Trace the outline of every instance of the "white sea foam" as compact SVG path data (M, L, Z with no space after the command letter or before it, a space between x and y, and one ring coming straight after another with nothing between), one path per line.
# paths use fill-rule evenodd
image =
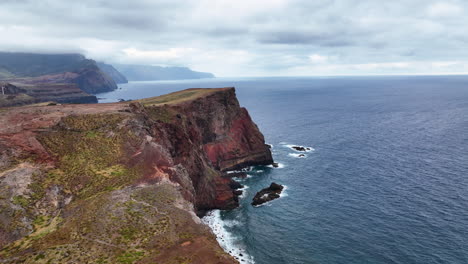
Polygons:
M239 196L239 199L242 199L246 197L247 193L247 189L249 189L249 186L245 185L243 185L243 188L238 189L242 191L242 195Z
M307 155L306 154L294 153L289 153L288 156L295 158L301 158L299 159L307 158Z
M280 198L287 197L288 196L288 192L287 194L286 191L288 188L288 186L284 185L282 186L284 187L280 195Z
M278 167L274 167L273 165L269 165L266 167L275 168L283 168L286 166L282 163L278 163Z
M222 221L220 210L214 210L209 212L206 216L202 218L202 222L209 226L215 235L218 242L223 249L229 254L238 260L242 264L255 264L253 257L247 254L245 247L241 239L238 238L228 231L226 227L232 227L240 224L240 222L234 220L232 221Z
M316 150L312 147L302 146L300 145L290 144L285 143L281 145L285 146L283 147L289 148L297 152L312 152ZM307 150L303 151L299 151L293 148L294 147L303 147Z
M253 170L253 167L251 166L247 167L237 170L234 170L226 171L226 174L237 173L245 172L249 172Z

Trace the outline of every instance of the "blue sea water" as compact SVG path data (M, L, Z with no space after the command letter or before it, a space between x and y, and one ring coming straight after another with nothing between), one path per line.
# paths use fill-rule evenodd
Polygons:
M394 76L387 77L242 78L149 82L138 82L121 85L122 90L98 95L102 102L114 101L119 98L134 99L158 95L186 88L235 86L240 103L247 108L265 136L267 142L273 145L274 160L282 164L283 168L257 167L249 172L250 177L242 181L248 188L239 208L229 212L218 212L228 247L236 246L246 250L241 258L248 264L252 258L258 264L302 263L397 264L468 263L468 76ZM250 203L255 193L274 181L287 186L286 195L264 206L253 208ZM289 148L290 144L312 147L316 150L306 153L306 158L298 158L295 151Z

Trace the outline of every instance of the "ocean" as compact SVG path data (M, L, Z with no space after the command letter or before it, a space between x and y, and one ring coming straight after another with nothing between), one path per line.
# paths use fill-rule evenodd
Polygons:
M246 107L264 135L267 143L271 144L275 161L280 163L280 168L254 167L248 171L249 177L240 182L246 186L240 208L230 211L213 211L203 220L215 230L222 246L244 263L271 264L287 263L348 264L421 264L442 263L459 264L468 263L468 76L388 76L384 77L321 77L225 78L178 81L134 82L122 85L120 90L98 95L100 102L112 102L118 99L139 99L188 88L228 87L234 86L241 105ZM272 181L288 187L281 198L259 207L249 205L256 192L268 186ZM307 146L314 149L301 158L291 145Z

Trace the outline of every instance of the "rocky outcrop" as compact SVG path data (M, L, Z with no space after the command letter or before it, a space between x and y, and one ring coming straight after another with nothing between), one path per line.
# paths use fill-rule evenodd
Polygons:
M273 182L268 188L263 189L256 194L253 199L252 206L257 206L265 203L275 199L279 198L281 193L284 188L282 185Z
M304 152L311 151L311 148L307 147L299 146L291 146L291 148L295 150L300 152Z
M235 92L233 88L228 88L225 93L217 93L205 98L205 99L216 103L193 104L181 105L185 110L192 113L194 119L203 129L203 146L206 153L213 166L221 171L232 170L252 165L267 165L273 162L270 150L266 144L263 136L253 121L245 108L241 108L235 96ZM197 115L197 110L201 107L205 107L204 112L209 113L206 117Z
M97 98L84 92L74 84L42 84L30 85L22 84L0 83L0 107L6 107L31 104L43 102L70 103L97 103Z
M132 102L92 105L61 105L12 108L2 112L0 119L0 144L0 247L0 258L6 263L100 262L115 263L235 263L234 259L222 251L211 233L194 213L216 208L225 209L238 207L238 187L230 178L222 177L221 170L246 165L271 163L271 153L263 141L263 137L245 109L240 107L233 88L216 89L191 89L159 97Z
M56 73L34 77L17 79L10 79L9 81L20 84L33 85L39 85L43 86L48 85L52 86L56 84L68 84L75 85L83 91L90 94L94 94L112 91L117 89L117 85L110 77L105 74L95 65L94 61L87 61L84 66L76 69L71 72L64 72Z

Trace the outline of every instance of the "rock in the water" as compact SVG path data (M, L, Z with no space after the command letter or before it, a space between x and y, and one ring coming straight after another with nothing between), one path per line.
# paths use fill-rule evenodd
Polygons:
M279 167L279 163L273 162L272 165L273 167L278 168Z
M284 186L281 185L273 182L268 188L263 189L257 193L253 199L252 206L260 205L269 201L279 198Z
M308 150L307 148L300 146L294 146L290 147L297 151L304 151L304 152ZM310 148L309 149L310 151Z

